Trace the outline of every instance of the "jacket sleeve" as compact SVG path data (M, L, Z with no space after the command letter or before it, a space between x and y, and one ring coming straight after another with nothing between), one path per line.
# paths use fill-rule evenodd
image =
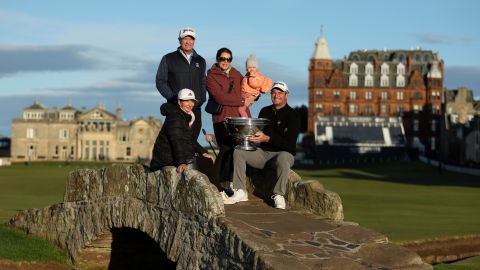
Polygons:
M167 129L168 139L172 149L173 161L175 166L177 166L184 163L188 163L193 160L193 156L187 151L186 151L185 147L188 147L188 138L184 137L187 133L183 132L187 123L185 121L180 115L171 115L167 121L166 119L165 125Z
M272 79L270 78L264 77L263 84L260 91L263 93L268 93L270 91L273 84Z
M277 149L281 151L286 151L292 153L296 153L296 142L297 138L300 128L300 120L295 111L289 113L287 121L283 120L287 123L285 127L287 130L283 134L279 132L273 128L269 128L265 129L265 134L271 137L268 144L273 146ZM259 114L259 118L267 118L264 109L262 109Z
M243 106L244 102L241 93L240 89L232 89L229 95L228 92L230 85L230 80L233 80L235 78L220 78L220 75L216 75L211 73L207 77L207 88L210 96L214 98L217 103L226 106L235 106L233 107Z
M168 65L166 60L166 56L163 56L159 65L156 76L156 87L157 89L164 98L168 101L169 101L176 97L176 95L172 90L168 84Z
M194 145L195 147L195 152L201 154L209 152L204 148L196 141Z
M206 94L207 90L206 81L206 63L207 62L203 61L203 65L201 73L200 90L200 96L198 99L198 106L201 106L205 101Z

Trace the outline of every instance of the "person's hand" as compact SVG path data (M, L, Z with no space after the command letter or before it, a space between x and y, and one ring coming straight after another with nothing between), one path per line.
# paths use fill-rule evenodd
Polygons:
M206 158L211 159L213 162L214 160L214 159L211 155L207 153L203 153L202 156Z
M214 137L212 134L205 134L205 140L208 142L212 142Z
M184 172L187 168L187 164L181 164L176 168L178 169L176 169L178 173L180 173Z
M270 140L270 136L267 135L260 131L256 133L255 134L255 135L251 137L249 137L249 141L256 143L268 142Z

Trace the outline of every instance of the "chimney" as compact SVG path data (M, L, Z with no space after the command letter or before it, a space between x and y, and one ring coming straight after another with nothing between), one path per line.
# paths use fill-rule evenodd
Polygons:
M117 119L121 119L121 109L120 105L117 104L115 111L115 115Z

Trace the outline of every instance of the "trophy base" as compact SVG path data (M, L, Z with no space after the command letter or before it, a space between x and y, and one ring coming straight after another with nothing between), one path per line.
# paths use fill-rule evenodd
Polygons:
M242 138L239 144L235 146L235 149L238 149L248 151L254 151L258 148L256 146L251 143L253 142L248 141L248 138Z

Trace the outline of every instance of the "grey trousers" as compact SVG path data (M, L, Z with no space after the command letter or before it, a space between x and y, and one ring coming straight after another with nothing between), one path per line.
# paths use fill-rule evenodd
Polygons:
M273 191L274 194L278 194L284 196L286 192L289 172L294 163L294 156L288 152L283 151L277 152L273 152L265 151L259 148L254 151L248 151L235 149L233 156L233 163L234 167L233 178L233 189L242 189L246 191L246 164L258 169L263 169L265 166L270 167L276 170L277 181Z

